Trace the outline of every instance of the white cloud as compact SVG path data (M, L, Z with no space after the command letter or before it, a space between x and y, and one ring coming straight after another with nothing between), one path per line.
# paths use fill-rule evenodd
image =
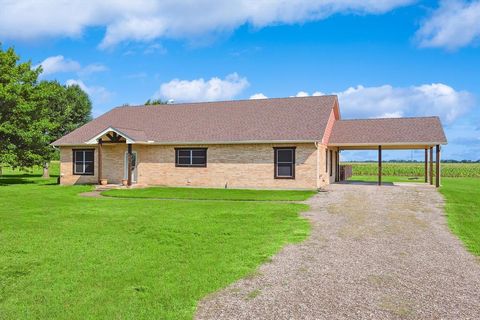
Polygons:
M439 115L445 123L451 123L460 116L470 109L474 103L473 95L465 91L458 91L447 85L438 83L407 87L393 87L390 85L386 85L375 87L365 87L363 86L351 87L344 91L337 93L343 114L355 117L372 117L385 116L383 117L410 116Z
M107 67L103 65L98 63L93 63L95 64L90 64L78 71L78 74L81 76L85 76L89 75L93 73L103 72L108 70L108 68Z
M306 97L310 95L308 93L304 91L301 91L297 93L296 96L297 97Z
M100 86L88 86L81 80L70 79L66 81L66 85L68 86L77 85L84 91L88 94L94 103L104 103L109 101L112 95L113 94L104 87Z
M44 60L38 65L34 66L34 68L41 66L43 70L42 75L47 75L62 72L74 72L80 70L81 67L79 62L69 59L65 59L63 55L53 56L49 57Z
M268 97L262 93L257 93L253 95L251 95L249 99L255 100L256 99L267 99Z
M464 1L455 0L451 1L442 1L438 9L434 11L432 15L425 21L417 32L416 36L421 46L426 47L443 47L451 50L465 46L480 39L480 1Z
M440 83L434 83L432 84L424 84L419 86L403 87L394 87L390 85L384 85L376 87L365 87L361 85L355 87L351 87L343 91L335 93L338 97L342 114L347 118L372 118L385 117L389 118L407 116L420 116L439 115L445 123L450 124L460 116L466 113L475 103L473 95L466 91L458 91L447 85ZM323 93L316 91L317 95L323 95Z
M237 73L233 73L222 79L214 77L207 81L202 78L193 80L184 80L174 79L167 83L163 83L158 91L154 95L155 98L173 99L176 101L211 101L232 99L250 85L245 77L240 77Z
M401 111L396 111L394 112L388 112L383 114L376 118L398 118L403 117L403 112Z
M242 25L249 24L257 28L281 24L292 24L323 19L337 13L362 14L381 14L413 2L415 0L368 0L364 1L344 0L298 0L294 1L248 0L233 0L229 1L213 0L196 1L186 0L139 0L135 1L115 0L98 1L94 0L32 0L0 0L0 38L29 40L41 37L79 37L87 27L106 27L106 32L100 46L104 48L111 47L123 41L149 41L159 38L190 38L202 35L229 32Z
M88 65L82 68L81 64L76 61L71 59L67 59L62 55L58 55L56 56L52 56L45 59L39 64L33 67L36 68L41 66L43 70L41 76L45 76L57 73L62 73L75 72L81 76L85 76L93 73L106 71L108 69L104 65L96 63Z

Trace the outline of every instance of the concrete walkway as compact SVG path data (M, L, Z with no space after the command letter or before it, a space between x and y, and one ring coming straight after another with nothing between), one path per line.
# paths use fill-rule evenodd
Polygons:
M310 238L301 244L287 246L267 264L263 265L255 276L240 281L200 302L196 315L196 319L480 319L480 260L467 252L459 241L448 229L443 211L443 201L441 195L432 187L425 185L386 186L339 184L328 187L328 192L320 193L308 201L312 210L304 214L312 223L312 232Z

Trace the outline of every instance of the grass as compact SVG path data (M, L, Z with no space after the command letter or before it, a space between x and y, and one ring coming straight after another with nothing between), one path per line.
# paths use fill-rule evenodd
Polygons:
M446 178L441 180L442 185L439 190L446 199L445 208L448 224L453 233L459 237L463 242L466 248L475 255L480 256L480 178ZM400 176L382 176L382 181L387 182L412 182L408 177ZM355 181L363 181L372 182L377 181L377 176L354 176L348 180ZM421 179L417 182L424 182Z
M425 182L423 177L418 177L398 176L382 176L382 182L390 183L397 182L417 182L421 183ZM377 182L378 180L378 176L362 175L355 175L349 179L349 181L370 182Z
M385 176L412 176L423 177L424 173L424 163L398 163L384 162L382 165L382 171ZM475 177L480 178L480 163L441 163L441 173L443 177ZM366 176L371 175L377 175L378 165L376 162L344 162L345 165L352 165L353 171L353 175L357 176L358 175ZM434 173L435 171L435 164L434 166Z
M443 178L442 185L440 192L444 195L446 202L445 209L447 214L447 218L449 226L454 233L463 241L468 249L477 256L480 256L480 179L470 178L463 178L459 179L451 178Z
M103 195L112 197L135 198L180 199L211 200L232 200L255 201L300 201L305 200L315 194L315 191L307 190L308 191L288 190L258 190L236 189L223 189L201 188L187 188L152 187L140 189L115 189L102 192Z
M264 262L286 244L301 241L307 237L310 227L307 221L299 217L300 212L308 209L306 205L296 203L207 201L147 201L143 199L81 198L78 193L92 190L89 186L59 186L54 184L56 178L44 180L38 177L38 170L27 173L4 169L5 175L0 178L0 298L0 319L7 319L112 319L191 319L199 300L241 278L252 274ZM53 167L52 172L58 174L58 168Z

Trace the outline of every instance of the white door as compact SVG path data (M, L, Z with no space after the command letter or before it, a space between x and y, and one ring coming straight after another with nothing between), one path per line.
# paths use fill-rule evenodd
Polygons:
M138 164L137 152L133 151L132 154L132 182L135 183L137 182L137 162ZM128 152L125 152L124 163L124 179L128 179Z

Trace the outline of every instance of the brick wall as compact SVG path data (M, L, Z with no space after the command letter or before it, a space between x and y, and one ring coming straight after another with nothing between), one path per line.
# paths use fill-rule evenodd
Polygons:
M150 185L218 187L222 188L226 185L230 188L284 188L313 189L325 184L328 179L324 172L324 149L320 149L318 156L315 144L296 144L296 156L295 179L274 179L274 146L291 146L293 145L263 144L223 145L207 145L194 147L207 147L207 168L201 168L175 167L175 146L137 145L133 145L133 151L137 151L138 161L138 183ZM103 178L107 178L109 183L120 183L124 175L124 161L127 148L125 144L109 145L105 144L103 148ZM72 148L62 147L61 152L61 162L62 184L87 183L93 183L97 182L98 164L97 158L98 151L95 152L95 176L72 176Z

